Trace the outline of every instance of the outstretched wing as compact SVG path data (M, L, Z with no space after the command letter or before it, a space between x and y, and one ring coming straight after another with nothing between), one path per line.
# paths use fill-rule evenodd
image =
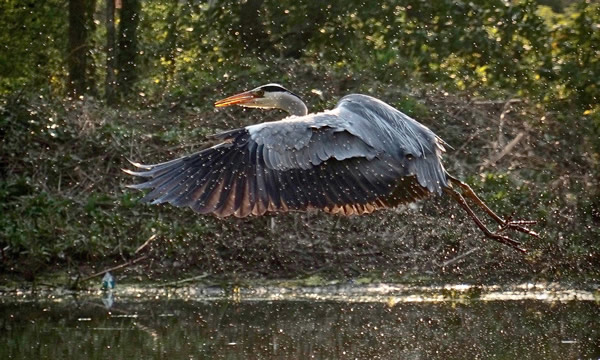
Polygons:
M215 135L222 143L194 154L157 165L133 164L144 169L140 172L126 171L133 175L144 177L148 181L129 187L150 190L142 200L156 204L165 202L180 207L187 206L200 213L212 213L222 217L233 215L240 217L314 208L334 213L361 214L426 197L432 192L438 192L438 187L445 183L446 179L435 148L437 142L424 139L423 144L395 147L384 142L377 143L377 130L362 122L373 120L345 108L342 100L337 108L328 112L255 125ZM436 177L440 170L444 175ZM381 140L388 135L380 134Z

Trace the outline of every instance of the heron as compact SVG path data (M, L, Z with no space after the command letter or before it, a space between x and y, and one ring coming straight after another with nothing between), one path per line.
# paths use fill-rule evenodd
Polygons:
M177 207L188 207L201 214L213 214L221 218L230 216L241 217L317 209L333 214L360 215L409 203L434 195L447 194L465 210L485 236L525 253L520 243L506 235L506 230L513 230L537 237L536 233L526 227L536 221L513 221L512 217L504 219L491 210L467 184L452 176L445 169L441 160L448 144L427 127L379 99L364 94L352 94L342 97L333 109L309 114L306 106L299 96L278 84L271 83L248 90L215 102L215 107L220 108L234 105L251 108L280 109L290 114L282 120L265 122L221 132L211 136L218 144L203 150L152 166L131 161L138 171L124 170L128 174L143 178L144 182L128 186L135 189L150 190L140 201L155 204L168 203ZM498 228L493 231L479 218L467 200L469 200L498 224Z

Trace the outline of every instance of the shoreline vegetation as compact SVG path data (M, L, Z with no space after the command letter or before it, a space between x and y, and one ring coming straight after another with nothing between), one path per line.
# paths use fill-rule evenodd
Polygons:
M34 300L42 302L62 302L74 299L79 300L118 297L119 302L133 303L166 298L170 300L219 301L301 301L355 303L384 303L391 307L401 303L463 303L499 301L519 301L560 302L564 303L572 301L600 302L600 291L599 284L587 284L587 286L575 286L565 284L540 282L534 283L519 283L506 285L472 284L459 284L449 283L429 285L392 282L382 282L366 277L351 281L335 280L326 280L316 276L300 280L274 280L240 281L225 284L211 281L208 273L198 276L176 281L150 283L146 282L120 284L114 288L106 288L92 287L84 289L71 289L47 284L29 288L14 288L0 287L0 297L6 302L18 303Z

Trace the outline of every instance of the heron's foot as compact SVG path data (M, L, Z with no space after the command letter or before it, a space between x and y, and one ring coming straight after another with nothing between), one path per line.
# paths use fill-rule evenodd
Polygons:
M526 227L526 225L533 225L537 223L537 221L527 220L512 220L513 216L514 215L510 215L509 217L505 219L496 232L498 234L507 230L515 230L526 234L539 239L539 234L532 230Z
M486 236L487 237L494 240L498 242L509 246L523 253L527 252L525 249L520 246L521 242L515 240L508 237L504 235L500 234L500 231L498 231L494 233L490 232L484 232Z
M513 214L504 220L492 211L473 191L469 186L454 178L450 178L451 181L459 186L464 191L466 196L474 202L499 225L498 229L495 231L490 230L477 216L471 208L462 194L451 187L445 188L445 192L455 199L473 220L486 237L498 242L509 246L521 252L526 253L525 249L521 247L521 243L505 235L504 232L508 230L514 230L535 237L540 237L537 233L526 227L537 223L536 221L522 220L513 220Z

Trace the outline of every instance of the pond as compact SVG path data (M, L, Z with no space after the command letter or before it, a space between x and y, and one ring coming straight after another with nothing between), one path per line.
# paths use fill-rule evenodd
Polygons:
M61 358L96 359L380 359L600 359L600 309L597 291L549 290L516 290L450 287L407 289L391 285L351 286L300 289L264 288L260 289L218 288L163 290L134 288L103 292L74 293L69 295L52 293L42 294L13 293L0 298L0 359L57 359Z

